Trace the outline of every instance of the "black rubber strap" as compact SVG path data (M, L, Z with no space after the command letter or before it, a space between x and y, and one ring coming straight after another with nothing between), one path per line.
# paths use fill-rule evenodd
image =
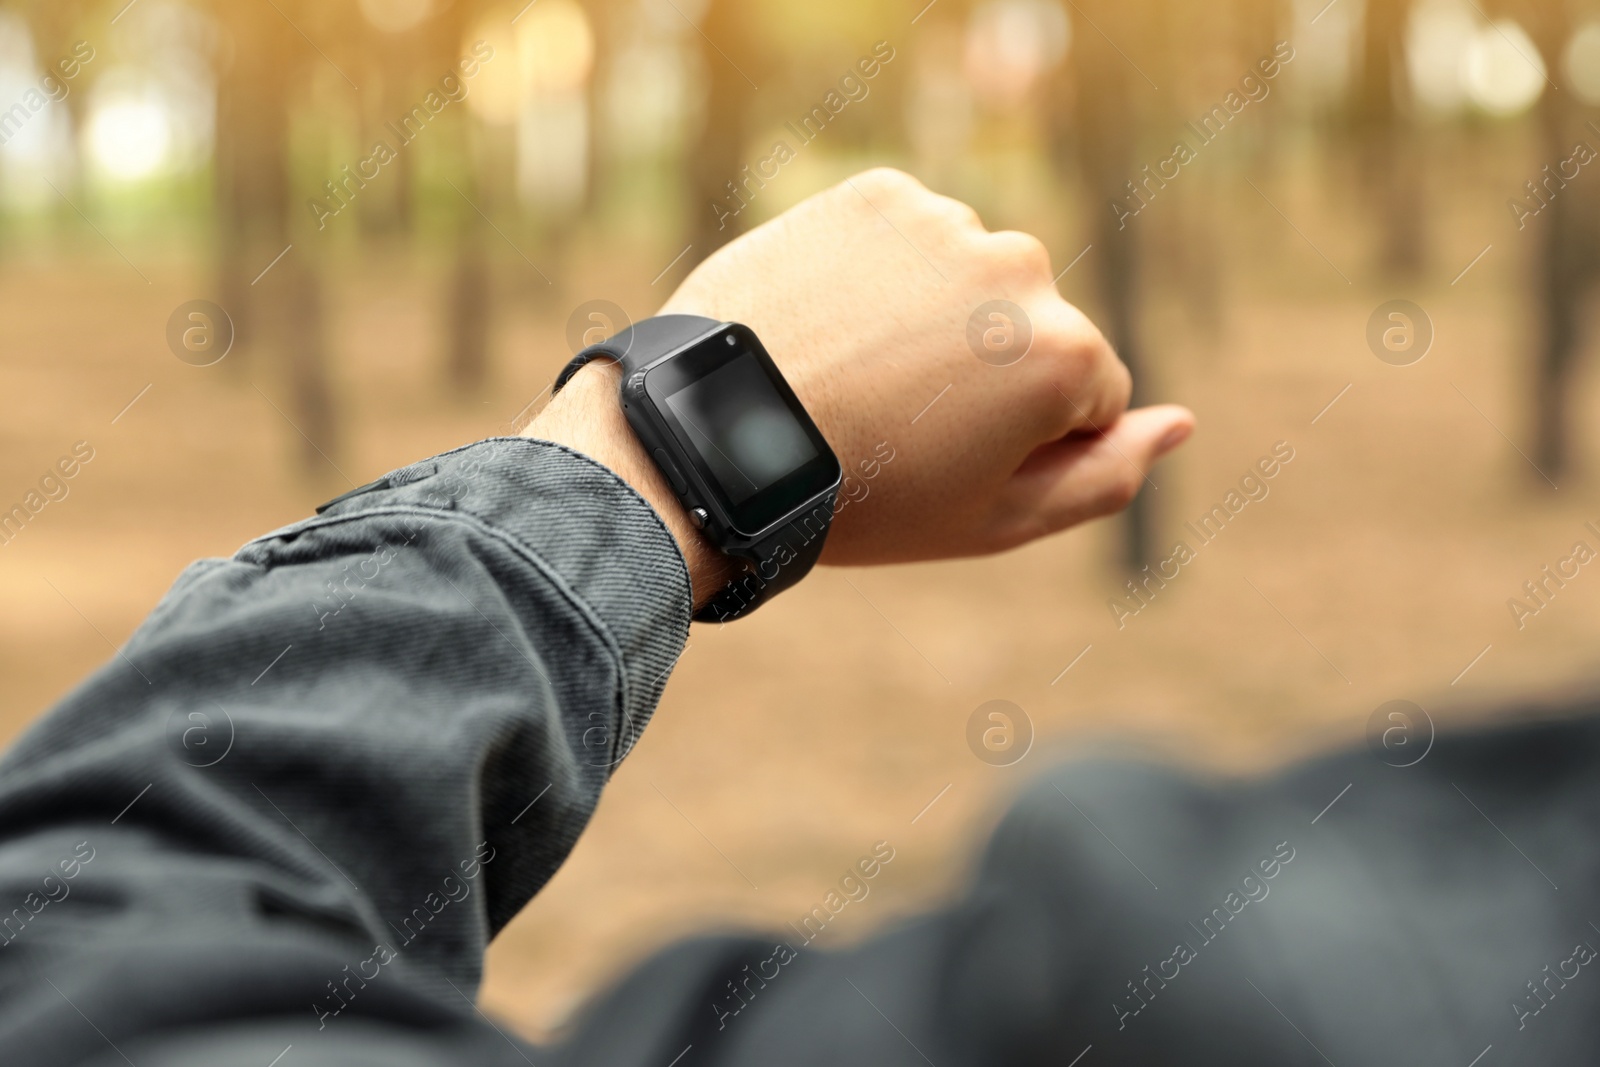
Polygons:
M728 622L748 614L769 599L798 582L810 571L820 556L832 518L836 492L817 502L811 512L790 522L754 546L729 556L745 565L745 571L727 585L693 616L697 622ZM612 358L621 364L625 377L641 365L694 341L720 325L716 320L693 315L663 315L641 320L609 339L586 348L575 355L561 371L552 388L553 396L584 366L599 358Z
M642 320L604 341L588 347L577 353L561 371L552 388L553 396L583 367L598 358L610 358L620 362L625 374L632 372L641 361L648 361L690 342L721 324L715 320L694 315L662 315Z
M733 557L745 562L745 572L725 585L693 618L702 622L728 622L743 616L804 578L820 558L831 522L837 491L813 505L813 510L782 527L751 550L751 558Z

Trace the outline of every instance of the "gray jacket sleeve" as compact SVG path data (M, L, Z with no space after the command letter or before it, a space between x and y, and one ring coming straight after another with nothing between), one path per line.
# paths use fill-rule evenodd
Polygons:
M193 564L118 654L30 730L0 762L0 1049L28 1050L27 1064L155 1061L265 1064L291 1043L298 1063L344 1062L346 1046L373 1051L401 1031L396 1053L373 1062L424 1063L436 1042L443 1062L524 1062L526 1052L475 1016L471 1005L486 944L549 878L574 846L609 776L645 726L686 637L691 607L688 576L675 542L647 503L606 469L555 444L513 438L485 441L406 468L341 499L318 516L250 542L231 559Z

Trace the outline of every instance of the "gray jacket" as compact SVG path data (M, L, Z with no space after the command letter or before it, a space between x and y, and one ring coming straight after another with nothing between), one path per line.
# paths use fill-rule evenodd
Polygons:
M1260 783L1211 783L1163 768L1094 762L1054 772L1003 823L964 896L946 909L844 952L822 952L807 930L710 936L663 951L594 1005L562 1047L539 1050L511 1037L473 1007L485 946L564 862L613 771L647 723L687 635L691 605L684 561L653 509L607 470L553 443L496 438L413 465L341 499L319 515L189 568L120 652L29 731L0 762L0 1063L30 1066L582 1065L692 1067L697 1064L1298 1063L1594 1063L1600 1044L1597 904L1600 734L1592 713L1489 735L1440 739L1424 763L1399 769L1356 751Z

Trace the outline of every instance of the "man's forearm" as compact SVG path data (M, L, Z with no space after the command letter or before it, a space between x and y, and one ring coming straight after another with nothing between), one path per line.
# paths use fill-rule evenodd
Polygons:
M605 782L647 721L688 631L689 587L676 547L654 511L608 470L555 444L511 438L489 441L415 465L311 519L190 570L117 656L14 746L0 767L0 901L7 910L62 887L59 899L0 929L0 988L12 988L0 1013L0 1038L71 1008L26 969L31 960L97 1023L94 1005L122 1004L132 991L102 961L122 953L144 960L151 982L204 987L206 960L228 959L264 938L295 951L251 972L265 1003L286 998L313 1034L365 1013L389 982L453 997L476 987L484 946L565 859L594 808ZM62 856L79 859L73 878L38 884Z

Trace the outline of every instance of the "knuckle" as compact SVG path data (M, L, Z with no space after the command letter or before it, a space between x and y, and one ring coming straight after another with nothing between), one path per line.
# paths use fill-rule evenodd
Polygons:
M1129 506L1138 494L1143 484L1143 474L1130 462L1120 464L1121 469L1112 482L1108 496L1108 502L1112 509L1119 511Z
M1121 359L1113 353L1111 354L1113 380L1110 389L1113 400L1112 409L1119 414L1127 409L1132 398L1132 378L1131 371Z
M870 197L880 196L891 197L913 197L919 194L932 196L918 180L903 171L888 167L876 167L861 173L848 181Z
M1002 268L1020 274L1029 281L1050 277L1050 256L1044 243L1033 235L1018 231L1001 231L988 236L988 243L992 252Z
M1072 385L1081 386L1085 380L1095 375L1108 363L1117 360L1110 345L1100 330L1079 311L1059 298L1054 298L1036 312L1034 325L1036 342L1055 366L1059 374Z
M1064 429L1105 428L1125 409L1131 395L1131 376L1101 331L1071 305L1059 300L1036 326L1035 342L1056 391L1068 399L1061 414Z
M1127 409L1131 394L1131 377L1126 366L1112 353L1106 362L1100 363L1087 379L1084 388L1085 395L1084 408L1097 427L1103 430L1115 423Z
M862 173L849 180L861 191L876 201L879 197L963 226L981 228L981 222L977 212L964 202L932 191L915 177L903 171L888 167L877 167Z
M938 194L929 193L932 205L938 213L959 229L982 230L981 218L976 210L964 202L956 199Z

